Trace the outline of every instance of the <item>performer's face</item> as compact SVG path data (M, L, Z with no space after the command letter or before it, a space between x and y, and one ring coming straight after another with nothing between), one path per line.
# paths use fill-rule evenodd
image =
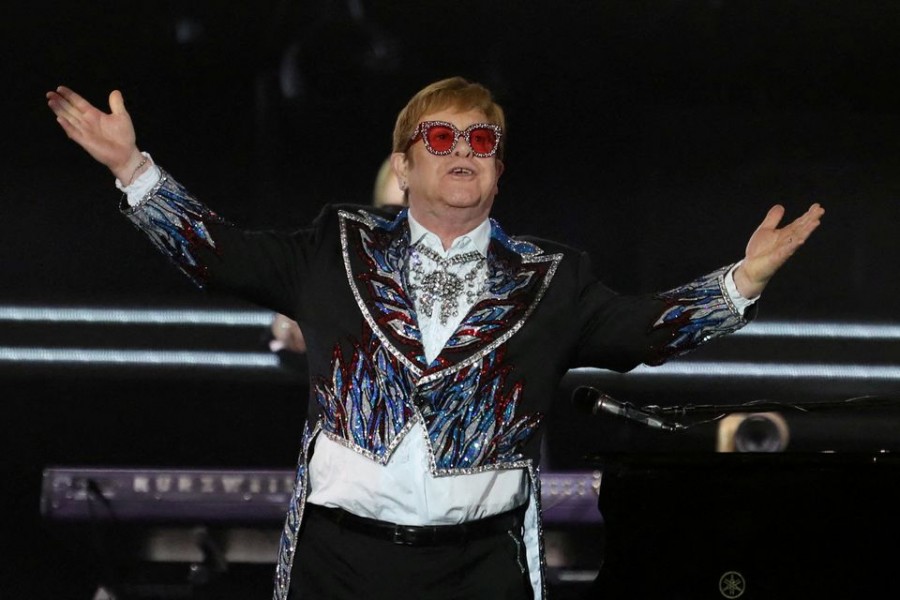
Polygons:
M443 145L451 143L454 131L443 128L432 133L431 152L426 146L425 140L421 135L412 144L406 154L396 153L393 159L394 167L401 181L406 181L409 189L409 203L418 220L428 214L433 218L449 217L482 220L488 216L498 189L497 184L503 169L503 163L494 156L479 157L475 154L486 154L493 147L489 138L495 132L488 130L477 130L469 132L471 144L462 135L458 135L455 145L449 152ZM471 125L487 122L486 116L479 110L460 111L453 109L447 109L422 116L419 122L440 121L450 123L460 133ZM447 153L437 156L434 151Z

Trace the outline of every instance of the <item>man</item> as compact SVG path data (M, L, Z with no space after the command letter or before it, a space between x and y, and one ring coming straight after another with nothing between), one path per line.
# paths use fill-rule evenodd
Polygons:
M592 366L626 371L641 363L656 364L747 324L745 314L773 275L818 226L824 211L817 203L788 226L777 228L785 209L774 206L749 241L744 259L671 291L652 296L620 296L605 287L594 277L586 254L546 240L510 238L489 216L503 167L505 116L486 89L457 77L430 84L413 97L396 120L391 161L410 208L396 215L358 207L326 207L311 228L291 233L243 232L226 223L138 150L131 121L118 90L110 94L110 114L103 113L66 87L48 93L49 104L67 134L112 171L129 198L121 210L200 287L234 293L297 320L305 335L311 380L309 415L302 442L295 493L285 525L277 567L275 598L540 598L545 595L540 528L538 461L542 424L560 379L571 367Z

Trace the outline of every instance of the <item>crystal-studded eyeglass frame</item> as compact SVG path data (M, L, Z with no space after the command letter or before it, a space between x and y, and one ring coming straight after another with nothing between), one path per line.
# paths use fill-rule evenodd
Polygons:
M463 130L459 130L451 123L443 121L423 121L415 128L407 146L407 150L421 137L427 151L434 155L442 156L451 154L456 146L460 137L464 138L475 156L481 158L489 158L496 154L501 142L502 134L502 127L489 123L478 123L470 125ZM448 127L453 132L454 138L448 150L435 150L429 141L427 133L429 129L436 126ZM480 129L490 130L494 136L494 144L489 152L479 152L473 147L470 135Z

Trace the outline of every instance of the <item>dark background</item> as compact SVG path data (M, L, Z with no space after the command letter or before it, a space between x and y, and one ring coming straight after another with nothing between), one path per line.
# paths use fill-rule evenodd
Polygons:
M897 142L900 131L900 5L891 1L822 0L549 2L317 1L306 2L95 2L7 7L0 23L3 81L0 146L0 306L249 307L233 300L205 298L158 256L116 210L119 195L109 174L66 138L45 105L44 92L63 83L104 108L109 90L121 89L138 132L138 144L220 214L247 226L290 227L308 222L325 202L368 202L377 167L389 151L394 118L409 97L432 80L458 74L488 85L508 112L507 159L494 214L512 235L529 233L568 242L592 252L597 272L612 288L633 293L666 289L741 257L747 238L774 202L785 204L790 219L818 201L828 210L821 228L766 290L759 318L796 323L823 321L896 324L900 161ZM293 463L301 414L297 378L290 374L38 366L4 362L0 383L3 483L2 537L6 555L0 597L67 597L59 574L72 560L37 515L41 469L50 464L178 464L288 467ZM897 364L896 342L866 347L799 343L759 342L751 352L794 359L818 351L817 360ZM111 344L135 332L4 325L0 346ZM240 330L227 340L176 330L146 335L190 337L184 344L257 348L262 331ZM794 400L871 391L807 380L789 390ZM637 390L634 399L653 403L677 392L678 382ZM728 402L736 397L721 383L702 392ZM784 388L784 382L762 382L748 396ZM896 383L887 382L877 392L896 396ZM859 436L833 426L822 435ZM592 450L590 437L578 453Z

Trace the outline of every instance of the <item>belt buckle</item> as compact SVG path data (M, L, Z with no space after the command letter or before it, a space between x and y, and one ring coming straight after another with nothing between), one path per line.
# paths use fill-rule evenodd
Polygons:
M407 533L402 526L395 526L393 529L391 542L395 544L411 546L414 545L414 541L408 536L403 534Z

